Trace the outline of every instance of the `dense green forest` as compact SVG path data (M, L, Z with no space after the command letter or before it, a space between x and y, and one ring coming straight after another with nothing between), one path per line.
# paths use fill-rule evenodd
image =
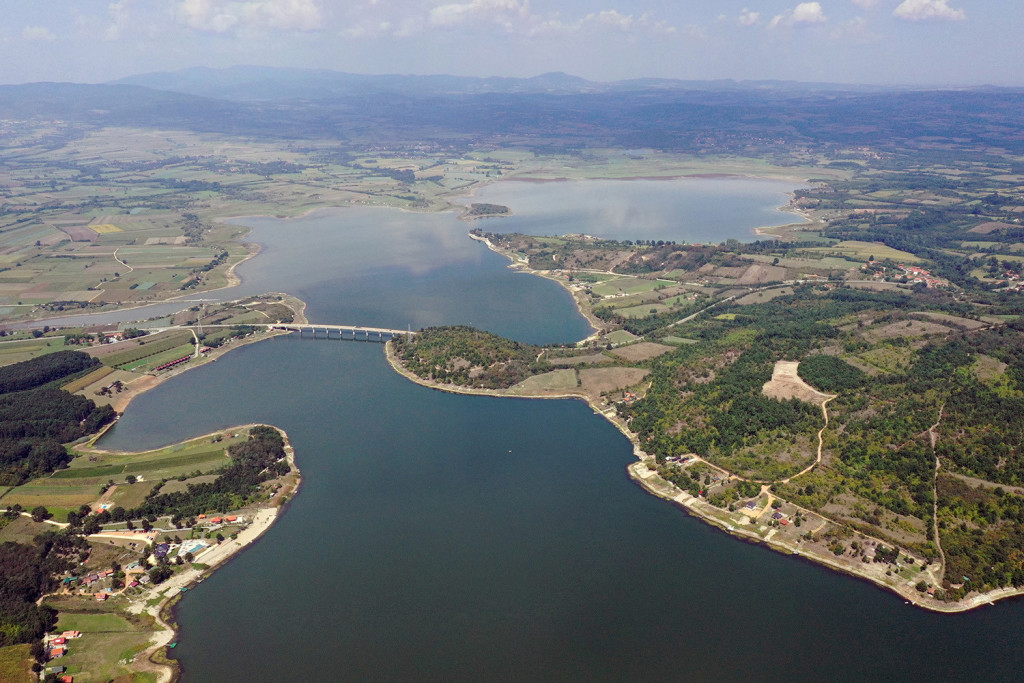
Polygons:
M410 342L399 336L393 340L396 353L406 368L421 378L464 386L470 385L487 388L507 388L534 374L550 368L549 364L537 360L541 349L535 346L507 339L491 333L464 326L429 327L416 334Z
M52 387L99 364L96 360L81 352L64 351L0 368L0 419L0 484L11 486L21 484L33 477L48 473L67 464L71 458L63 444L93 433L113 419L116 414L110 406L97 407L92 400Z

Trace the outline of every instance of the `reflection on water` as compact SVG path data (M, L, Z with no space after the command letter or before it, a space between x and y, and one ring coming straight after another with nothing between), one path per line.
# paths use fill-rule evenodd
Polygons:
M501 204L511 207L513 216L482 220L479 225L485 230L545 235L583 233L606 238L628 240L645 239L719 243L731 238L746 242L757 238L753 228L803 222L799 216L777 210L789 202L789 196L799 185L789 181L731 178L681 178L670 180L595 180L547 182L543 183L504 181L484 187L472 198L464 201Z
M237 287L187 297L224 301L271 291L287 292L306 299L318 283L329 281L351 299L365 300L369 290L388 302L386 308L353 305L344 310L326 300L311 302L306 315L313 321L416 328L454 319L445 316L453 312L433 299L451 294L437 284L440 271L479 268L495 257L465 237L470 228L542 235L580 233L618 239L660 239L690 242L755 239L754 227L792 223L800 218L777 210L796 186L788 181L683 178L674 180L632 181L593 180L547 183L501 182L482 188L472 200L510 205L516 215L466 224L451 213L422 213L367 207L322 210L298 219L286 220L260 217L240 218L232 222L253 228L247 239L264 247L259 256L240 265L237 271L243 282ZM139 320L172 314L194 303L162 303L127 311L64 316L47 322L56 325L90 325ZM394 288L386 281L403 278L424 286ZM498 331L491 323L460 318L457 322L472 322ZM383 310L390 311L387 321L373 317ZM469 280L458 286L474 286Z

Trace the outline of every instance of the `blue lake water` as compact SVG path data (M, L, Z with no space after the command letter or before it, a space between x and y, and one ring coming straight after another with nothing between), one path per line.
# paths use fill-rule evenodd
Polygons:
M690 178L666 180L598 180L541 182L505 181L486 186L465 202L483 202L508 206L514 215L480 220L483 230L508 233L517 232L534 235L556 235L579 233L620 240L666 240L717 243L730 239L749 241L758 238L754 228L805 222L799 215L780 211L798 185L790 181L740 178Z
M267 535L184 597L177 612L182 630L177 650L187 681L379 680L384 681L623 681L732 680L766 676L788 681L1015 679L1024 665L1024 602L1014 601L956 617L928 614L864 582L729 537L642 491L625 474L632 457L629 441L581 402L485 398L445 394L410 383L389 370L379 344L289 337L243 347L202 368L178 376L136 399L101 445L112 449L154 447L222 427L261 420L288 430L304 477L303 488ZM505 262L465 236L465 223L446 227L451 217L360 209L325 212L298 221L253 220L254 236L267 247L242 276L309 300L309 319L395 326L467 321L525 341L572 341L588 331L568 296L554 283L508 271Z

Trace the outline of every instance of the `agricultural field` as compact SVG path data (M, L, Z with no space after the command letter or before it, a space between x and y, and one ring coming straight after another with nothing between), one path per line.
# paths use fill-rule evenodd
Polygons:
M677 284L673 281L667 280L654 280L631 277L605 281L592 286L593 294L604 297L634 294L653 291L658 288Z
M555 393L562 391L569 391L577 389L578 384L577 377L577 371L573 369L562 369L529 377L508 390L509 394Z

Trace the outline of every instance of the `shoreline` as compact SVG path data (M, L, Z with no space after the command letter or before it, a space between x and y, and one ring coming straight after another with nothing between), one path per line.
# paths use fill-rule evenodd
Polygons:
M785 555L795 555L817 566L826 568L866 582L904 599L907 603L932 612L944 614L962 613L1003 600L1024 595L1024 588L1002 588L982 594L972 595L957 603L946 603L935 599L925 600L915 588L890 583L864 572L858 572L833 560L822 554L807 552L801 547L763 537L751 531L725 523L703 508L721 511L702 499L693 497L659 476L646 465L652 459L640 446L639 440L626 423L587 395L570 392L555 394L512 394L505 390L474 388L443 384L421 378L405 368L394 353L392 344L388 342L385 347L386 358L392 369L404 378L426 388L453 394L529 400L556 400L575 399L585 401L594 412L607 420L630 441L637 461L626 466L626 470L631 480L646 492L673 504L688 514L737 539L762 546ZM809 513L829 521L819 513L807 510Z
M405 378L427 388L456 394L527 399L579 399L584 401L597 413L613 424L631 442L637 462L626 467L631 479L649 493L673 503L695 517L738 539L763 545L777 552L799 556L816 564L868 582L902 598L908 603L932 612L948 614L965 612L1001 600L1024 595L1024 588L1002 588L980 594L971 595L956 603L948 603L929 597L912 586L899 585L843 565L822 554L806 552L801 548L767 538L723 522L697 506L712 506L705 501L690 496L646 467L650 457L641 447L638 439L625 422L603 409L590 397L579 392L565 392L557 394L511 394L506 390L478 389L438 383L420 378L403 367L393 352L393 345L389 342L384 349L391 368ZM469 233L470 238L484 243L489 249L511 260L508 267L555 281L572 294L579 313L595 326L566 282L543 271L536 271L499 249L487 238ZM836 523L819 513L806 510L829 523ZM670 496L656 486L656 482L673 491ZM648 472L646 476L640 472L640 468Z
M153 673L159 683L173 683L180 680L182 670L178 661L167 656L167 646L178 639L180 629L175 618L175 609L184 591L202 581L240 555L245 548L261 539L279 518L302 484L302 475L295 461L295 452L287 431L273 425L251 423L221 430L189 439L185 442L208 438L226 431L246 429L258 426L266 426L274 429L283 437L286 459L292 469L288 476L295 475L294 485L285 487L271 498L266 505L258 507L249 526L239 533L236 539L227 539L211 547L196 557L193 564L203 564L203 568L188 567L130 602L124 611L134 614L148 614L153 617L158 630L145 649L139 652L128 668L136 673ZM161 599L153 605L147 604L157 598ZM97 449L96 452L110 452Z

